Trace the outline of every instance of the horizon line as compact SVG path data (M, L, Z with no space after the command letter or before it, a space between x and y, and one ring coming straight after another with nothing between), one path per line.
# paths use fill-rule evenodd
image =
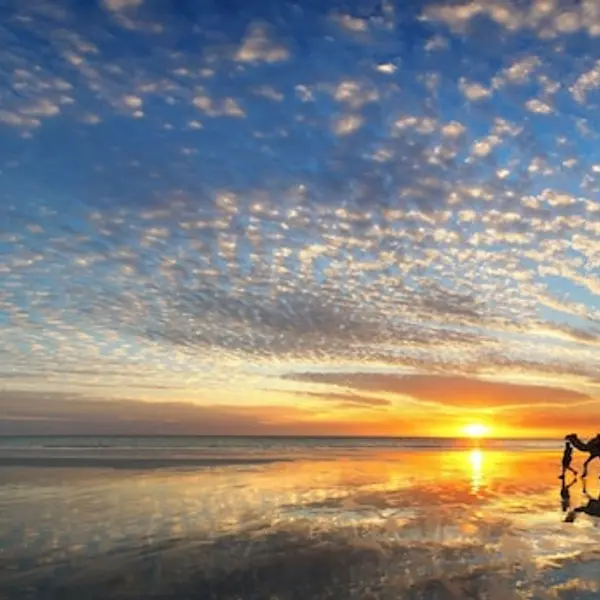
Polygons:
M36 438L47 437L72 437L76 438L95 437L117 437L140 438L162 437L185 438L257 438L288 439L384 439L391 440L395 439L402 440L470 440L476 442L495 440L500 441L509 441L528 440L551 441L561 440L565 438L553 437L539 437L531 436L507 437L485 436L480 437L460 436L423 436L397 435L393 436L387 435L314 435L300 434L296 435L284 434L185 434L169 433L165 434L155 433L150 434L136 433L129 434L125 433L46 433L17 434L7 433L0 433L0 439L24 437Z

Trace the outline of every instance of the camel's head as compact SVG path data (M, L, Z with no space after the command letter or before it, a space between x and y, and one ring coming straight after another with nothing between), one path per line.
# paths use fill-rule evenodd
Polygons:
M570 441L577 438L578 437L577 434L573 433L566 435L564 439L568 441Z

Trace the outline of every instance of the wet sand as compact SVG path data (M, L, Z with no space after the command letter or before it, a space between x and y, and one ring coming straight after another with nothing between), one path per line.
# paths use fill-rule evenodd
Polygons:
M206 467L256 465L267 464L275 462L284 462L290 459L283 457L262 458L258 457L247 458L237 457L215 458L217 457L200 458L196 457L188 458L183 457L163 458L144 457L134 458L123 456L49 456L16 455L18 456L0 456L0 467L76 468L102 468L132 470L173 468L182 467Z
M183 471L21 468L0 469L0 598L38 599L163 598L191 599L278 598L282 599L395 598L438 600L464 599L512 600L528 598L598 599L600 584L600 521L582 514L574 523L563 523L557 453L474 450L366 453L343 460L308 460ZM587 501L579 481L569 489L572 508ZM599 494L596 470L590 474L588 494Z

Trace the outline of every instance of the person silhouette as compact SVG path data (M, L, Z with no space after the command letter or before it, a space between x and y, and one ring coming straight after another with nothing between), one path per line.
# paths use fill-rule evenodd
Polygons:
M576 477L577 471L571 467L572 458L573 454L573 448L572 444L568 441L566 441L562 459L562 471L560 476L559 474L559 479L565 480L565 475L567 470L572 472Z

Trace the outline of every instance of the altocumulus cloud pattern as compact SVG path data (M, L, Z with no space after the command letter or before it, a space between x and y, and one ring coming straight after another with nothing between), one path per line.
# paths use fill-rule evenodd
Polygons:
M76 431L435 433L469 413L497 418L508 427L550 431L568 415L574 425L600 415L600 153L599 149L600 4L589 0L578 2L343 2L106 0L102 1L1 1L0 57L0 400L3 432ZM426 413L426 431L414 424Z

